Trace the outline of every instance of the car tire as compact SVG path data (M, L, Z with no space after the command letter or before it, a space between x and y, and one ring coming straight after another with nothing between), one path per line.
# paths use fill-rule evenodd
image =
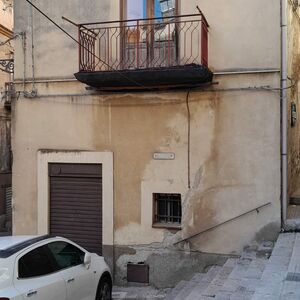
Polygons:
M103 276L105 277L102 277L99 283L97 291L96 300L112 300L112 286L111 279L107 276Z

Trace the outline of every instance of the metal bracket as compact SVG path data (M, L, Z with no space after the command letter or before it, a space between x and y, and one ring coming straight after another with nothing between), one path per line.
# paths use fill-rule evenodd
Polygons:
M0 70L4 72L12 74L14 71L14 59L0 59Z

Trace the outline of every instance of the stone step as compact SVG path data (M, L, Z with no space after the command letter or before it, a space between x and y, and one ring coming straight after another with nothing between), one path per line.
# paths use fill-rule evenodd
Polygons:
M192 278L191 280L186 282L186 284L181 284L184 282L179 282L172 291L171 294L168 294L166 299L164 300L185 299L192 289L202 281L202 279L207 277L208 276L207 273L196 273ZM174 294L173 292L174 290Z
M292 254L291 253L287 274L284 282L282 286L281 294L284 300L285 299L300 299L300 234L296 232L295 236Z
M193 289L197 286L198 286L200 281L196 281L191 280L188 284L186 284L182 290L177 294L175 298L172 299L176 300L182 300L186 299Z
M165 300L174 300L179 293L180 293L189 282L190 281L186 281L184 280L182 281L181 281L176 285L174 289L172 289L171 293L170 293L166 296Z
M206 273L200 273L195 275L189 282L184 284L179 289L176 287L177 292L172 294L167 300L209 300L213 299L222 300L250 300L255 294L257 288L261 288L265 283L262 278L269 261L269 255L271 246L268 244L267 251L260 252L255 249L245 250L242 254L240 258L229 258L226 262L223 267L214 266ZM289 239L282 237L279 241L278 245L273 249L279 260L275 263L279 269L283 269L285 267L287 273L287 262L285 257L280 258L280 254L288 253L286 249L287 245L291 245ZM299 248L300 246L300 235L299 237ZM299 263L300 261L300 254L299 256ZM272 260L272 255L270 259Z
M245 251L237 262L236 266L228 277L228 278L224 283L219 289L215 295L215 299L223 300L227 300L243 299L247 300L252 298L254 294L256 289L260 284L260 280L262 276L264 269L268 262L268 257L256 257L256 251Z
M280 234L274 248L270 258L267 263L264 270L259 283L251 300L266 299L272 299L276 300L283 299L295 299L293 298L285 298L282 294L287 276L288 275L288 271L292 266L291 258L293 253L294 246L296 238L296 233L286 233L284 234Z
M181 300L186 299L186 298L194 288L195 287L199 285L203 285L202 280L204 280L206 286L207 279L210 275L212 271L209 270L207 273L199 273L195 274L191 280L183 287L181 289L177 294L173 294L173 300Z
M252 260L244 276L244 278L249 279L261 279L263 272L268 262L268 259L266 258L257 258L253 260Z
M239 279L243 277L247 271L250 264L251 264L252 260L252 258L245 258L241 257L238 261L236 265L231 273L228 277L228 279Z
M199 282L190 292L186 298L182 300L191 300L204 299L204 297L207 296L203 294L206 289L210 284L216 277L218 273L222 270L223 267L218 266L214 266L210 268L210 269L203 277ZM182 299L175 299L177 300L181 300Z
M238 262L238 258L232 258L227 260L227 261L224 265L216 275L207 288L203 291L202 296L204 296L210 298L215 298L218 293L226 281Z

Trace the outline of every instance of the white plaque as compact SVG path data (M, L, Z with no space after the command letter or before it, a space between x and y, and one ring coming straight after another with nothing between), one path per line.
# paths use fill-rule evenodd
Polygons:
M175 158L175 153L170 153L164 152L166 153L161 152L157 152L153 154L153 158L156 160L174 160Z

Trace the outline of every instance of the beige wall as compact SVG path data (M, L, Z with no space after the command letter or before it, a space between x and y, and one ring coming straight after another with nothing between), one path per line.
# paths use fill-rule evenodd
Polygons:
M191 127L191 176L192 188L188 190L187 181L188 174L187 157L188 146L187 133L188 123L185 91L173 92L101 95L85 90L84 85L74 81L63 81L62 78L73 78L73 73L77 71L77 49L75 44L34 11L34 49L37 98L27 99L22 96L13 105L13 140L14 161L13 172L14 214L14 234L38 233L37 153L40 149L102 151L114 152L114 245L150 244L155 242L168 244L222 222L267 203L272 203L258 213L248 215L191 241L191 246L198 250L217 253L239 252L248 244L275 235L280 225L280 110L279 93L258 89L248 90L238 90L242 88L266 86L278 87L280 83L279 72L215 76L214 81L219 83L208 88L206 92L197 91L190 93ZM204 0L200 1L181 1L181 13L194 13L193 3L200 5L210 24L210 66L212 70L233 70L279 69L280 34L279 3L268 0ZM86 1L84 8L79 0L52 1L39 1L39 7L75 36L75 28L61 20L62 15L72 18L76 22L113 19L118 19L118 1ZM183 193L183 230L166 238L168 231L152 228L152 195L156 192ZM30 25L27 20L31 10L23 0L16 0L16 31L27 31L28 45L26 52L26 78L32 78ZM16 69L17 89L22 90L23 63L22 46L19 40L16 46ZM153 161L152 154L157 151L175 153L176 157L173 161ZM33 86L29 81L25 87L29 92Z
M190 0L186 1L182 0L180 6L182 14L197 13L196 7L198 4L206 17L210 26L209 45L209 64L213 71L222 70L248 68L280 68L280 26L280 1L266 0Z
M52 97L18 101L14 113L13 135L14 147L14 233L37 233L37 153L39 149L110 151L114 152L114 204L115 244L144 244L164 241L164 230L152 229L151 195L155 192L181 192L184 200L184 231L173 239L175 240L219 223L268 202L273 203L258 214L252 214L215 231L212 238L208 238L197 247L204 251L225 252L239 251L244 245L257 238L256 234L266 225L273 222L279 222L280 209L279 204L280 187L279 156L279 102L272 92L251 92L205 93L195 92L191 94L190 103L192 113L191 128L192 132L191 141L191 175L193 188L188 192L187 185L187 116L184 92L111 96ZM262 82L275 86L278 80L277 75L245 76L218 78L223 81L222 87L232 83L237 86L246 86L250 79L256 86ZM177 158L173 161L156 161L151 158L154 151L174 152ZM226 243L219 247L223 241L222 237L230 235L234 243ZM64 85L65 89L72 89L71 85Z
M33 15L33 25L35 29L33 35L35 67L35 76L38 78L74 78L73 74L78 71L78 57L77 44L64 34L32 8L24 0L15 0L15 32L21 32L26 31L27 38L26 65L26 78L32 78L31 31L31 15ZM77 28L66 21L62 20L62 15L77 23L92 22L100 20L105 21L118 19L119 11L118 0L103 0L99 1L91 0L85 0L84 3L80 0L66 1L53 0L49 1L42 1L36 4L51 18L77 39L78 35ZM16 69L15 79L23 79L23 51L21 41L16 44L16 64L21 66ZM87 5L90 8L86 9Z
M209 46L209 66L214 71L230 69L280 68L280 62L280 12L280 2L269 0L189 0L180 2L180 10L181 14L192 13L197 13L196 7L197 3L205 14L210 25ZM73 74L78 71L78 55L76 43L55 27L37 12L31 9L25 1L15 0L15 32L21 32L26 29L27 38L26 77L32 78L31 37L31 25L29 21L32 13L34 17L33 25L36 29L34 33L35 72L36 78L74 78ZM105 0L99 1L87 0L84 7L81 0L66 1L52 0L38 2L38 6L73 36L77 38L77 28L60 18L64 15L77 23L98 21L119 20L119 0ZM23 53L20 40L16 45L16 64L20 66L16 70L15 79L23 79ZM84 8L88 5L89 9Z
M0 3L0 24L11 30L12 30L13 26L13 9L12 4L13 6L13 0L1 0Z
M289 195L292 195L296 190L300 188L300 183L299 179L300 171L300 140L299 103L299 90L300 68L300 47L299 38L300 32L299 13L300 13L299 9L295 11L291 5L289 5L288 18L289 21L288 26L289 30L288 39L288 53L289 57L288 64L288 76L292 79L288 81L288 85L293 87L288 91L289 130L288 134L289 148L289 154L288 158L289 168ZM295 127L291 127L291 103L294 102L297 106L298 114L298 119Z

